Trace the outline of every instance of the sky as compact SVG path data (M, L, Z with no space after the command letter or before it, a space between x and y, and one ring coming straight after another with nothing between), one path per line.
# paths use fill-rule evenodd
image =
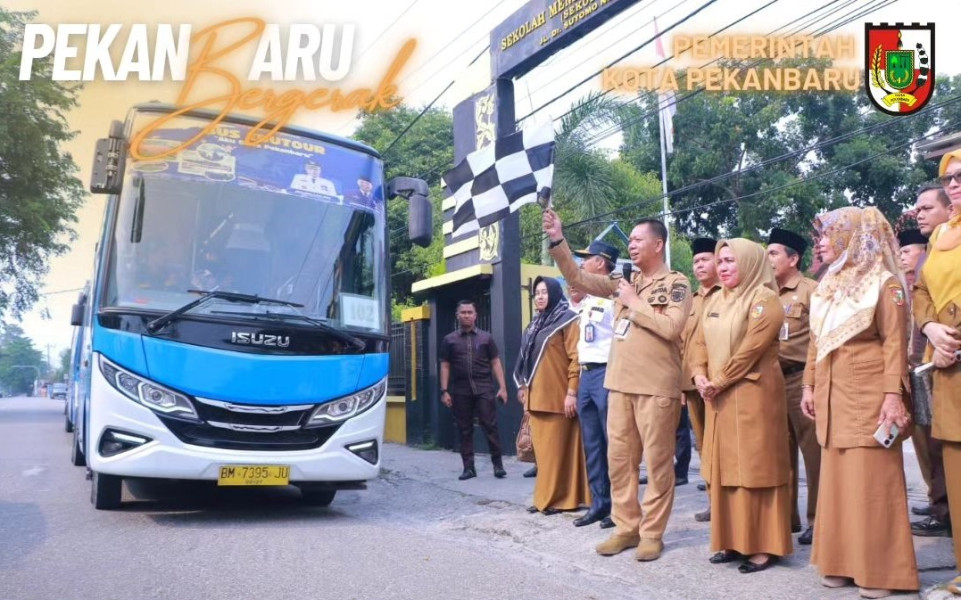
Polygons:
M490 43L490 30L526 3L521 0L488 0L483 2L456 0L353 0L349 2L326 0L292 0L209 2L170 0L160 3L140 3L127 0L88 0L79 3L56 0L0 0L9 11L37 11L34 23L145 24L151 29L158 24L191 24L194 31L235 18L257 17L285 28L293 23L355 25L356 34L350 75L337 85L346 89L377 84L406 41L416 39L415 51L398 75L400 94L409 105L424 105L436 99L435 106L449 109L490 82L489 52L474 60ZM793 25L810 34L825 23L851 20L830 35L854 35L860 56L865 23L932 22L936 24L935 66L938 73L961 74L961 36L948 35L961 19L961 3L937 0L812 0L808 2L756 0L642 0L515 82L515 110L518 117L532 113L532 122L559 119L579 97L601 90L601 77L593 74L628 53L618 64L645 68L659 62L653 42L634 50L654 35L654 17L661 32L700 8L699 12L664 36L665 51L671 54L671 34L705 35L750 14L725 33L767 34L818 8L825 7ZM56 364L59 351L71 345L70 308L92 270L94 248L99 235L106 197L90 195L78 213L77 236L68 253L52 260L40 301L20 324L36 346ZM122 119L130 105L151 100L173 102L182 88L182 82L139 82L134 79L126 82L90 81L79 94L79 106L66 117L78 135L65 146L78 164L84 186L88 181L95 140L106 135L111 119ZM294 117L294 123L349 137L357 123L351 112L303 111ZM255 50L253 43L239 50L229 66L246 83L246 68ZM275 85L277 89L310 89L324 85L322 81ZM616 147L616 135L600 141L601 146ZM667 63L676 68L701 65L687 61ZM568 88L587 77L589 81L568 92Z

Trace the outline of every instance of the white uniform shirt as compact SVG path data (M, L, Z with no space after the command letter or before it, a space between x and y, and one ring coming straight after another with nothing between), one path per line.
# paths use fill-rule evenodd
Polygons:
M579 304L570 306L579 314L580 339L578 343L579 362L583 364L590 363L607 363L612 341L614 320L613 301L609 299L586 295ZM593 327L593 341L587 341L588 324Z

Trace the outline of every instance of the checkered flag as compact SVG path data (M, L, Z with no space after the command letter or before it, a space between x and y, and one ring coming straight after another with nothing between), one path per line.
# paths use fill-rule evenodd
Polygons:
M549 197L554 167L554 131L549 121L544 125L512 134L469 154L456 166L443 175L443 182L456 201L453 217L453 236L474 232L503 218L525 204L536 202L538 192Z

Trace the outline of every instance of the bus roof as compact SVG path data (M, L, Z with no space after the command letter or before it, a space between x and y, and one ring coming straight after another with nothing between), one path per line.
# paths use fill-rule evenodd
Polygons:
M346 138L310 129L292 125L284 125L279 131L318 139L366 153L378 159L383 160L379 152L366 144ZM133 106L131 111L171 113L183 108L175 105L157 102L148 102ZM261 120L256 118L237 114L228 114L221 119L225 122L252 126L256 126ZM220 116L220 112L204 109L193 109L183 113L183 116L196 117L212 120Z

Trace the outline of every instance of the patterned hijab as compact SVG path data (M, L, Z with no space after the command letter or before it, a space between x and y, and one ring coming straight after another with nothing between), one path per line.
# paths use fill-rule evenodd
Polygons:
M828 238L837 258L828 268L811 297L810 326L815 338L818 362L871 325L883 283L894 275L904 288L905 282L898 263L898 244L890 224L876 208L844 207L817 217L814 224L819 234Z
M723 369L736 349L741 344L754 310L758 303L777 295L777 285L764 248L755 242L742 238L720 240L717 244L715 253L716 257L724 247L729 247L734 255L739 275L739 284L733 288L724 287L710 297L703 314L717 313L719 318L701 319L708 351L709 376L713 377Z
M548 289L548 305L531 322L523 334L521 343L520 352L513 374L515 382L519 387L529 385L535 374L548 339L555 333L579 317L572 311L564 297L560 283L554 278L538 276L534 281L534 290L542 281Z

